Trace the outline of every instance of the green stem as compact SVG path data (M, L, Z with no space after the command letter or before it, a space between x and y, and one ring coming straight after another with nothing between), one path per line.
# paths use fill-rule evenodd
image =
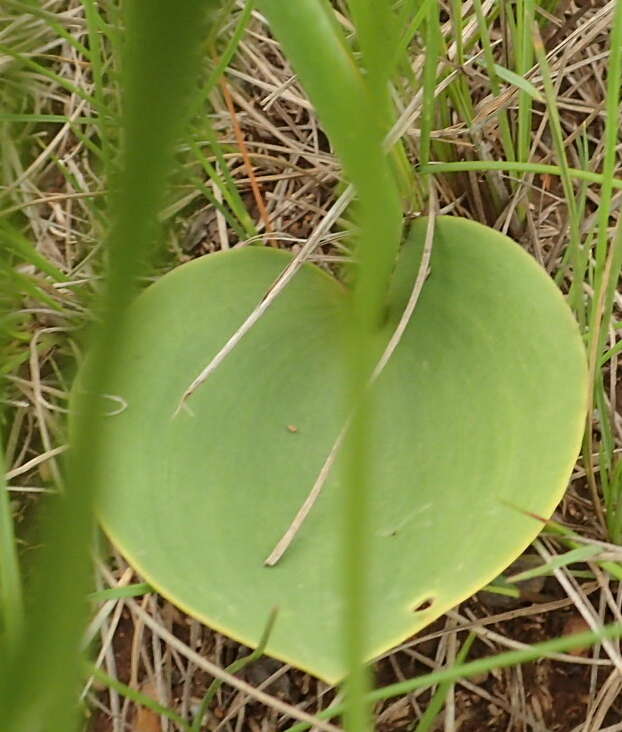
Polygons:
M347 670L345 720L349 732L363 732L369 728L369 707L364 701L370 680L363 663L368 652L365 632L368 610L366 583L367 569L366 540L370 464L373 459L367 425L371 422L370 405L362 395L373 364L373 341L378 329L401 237L401 207L395 180L382 145L385 129L377 108L378 99L385 99L382 73L368 68L368 77L362 74L354 59L329 3L324 0L298 0L294 3L284 3L280 0L259 0L258 5L270 20L271 27L292 63L315 108L357 194L356 214L360 232L357 242L357 275L352 296L352 309L344 338L348 376L349 411L356 414L349 436L344 460L342 585L344 594L343 632ZM365 25L363 45L369 64L373 66L378 59L379 47L370 30L373 17L388 24L391 20L379 10L357 0L358 19Z
M279 609L275 607L271 610L265 627L256 649L246 656L235 661L226 667L225 671L230 674L236 674L258 659L263 655L274 626ZM213 700L218 690L224 683L222 679L214 679L210 685L201 704L191 728L190 732L200 732L203 719Z
M483 172L494 170L512 172L524 172L545 175L562 176L562 171L559 166L547 164L506 161L463 161L450 163L438 162L431 162L426 165L420 165L418 170L423 173L456 173L468 171L479 171ZM604 180L604 175L574 168L568 168L567 172L570 177L590 183L602 184ZM612 178L611 182L612 188L622 189L622 179Z
M143 693L130 687L92 664L86 664L86 670L87 674L106 686L114 690L124 697L132 701L137 705L150 709L153 713L159 716L165 717L173 722L186 732L192 732L190 725L179 715L172 710L162 705L155 700Z
M23 623L23 605L21 579L15 540L12 514L8 491L3 477L0 481L0 604L2 624L2 633L0 637L4 642L0 648L3 656L7 657L18 643L21 635ZM4 447L0 441L0 475L4 476Z

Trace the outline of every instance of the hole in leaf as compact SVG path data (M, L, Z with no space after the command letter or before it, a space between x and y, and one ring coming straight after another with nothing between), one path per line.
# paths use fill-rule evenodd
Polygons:
M430 597L423 599L415 604L411 609L413 613L426 611L432 608L436 598Z

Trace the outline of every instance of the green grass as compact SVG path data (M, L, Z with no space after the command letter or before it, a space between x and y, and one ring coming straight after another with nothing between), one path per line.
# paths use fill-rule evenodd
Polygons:
M274 32L315 103L318 115L344 165L344 175L359 190L359 203L346 215L361 231L359 246L362 273L356 284L357 323L351 343L352 399L360 391L369 367L367 334L379 315L401 233L401 212L420 213L429 181L438 183L448 205L499 222L515 197L515 212L507 220L526 239L530 185L542 175L559 182L567 229L560 261L553 272L583 328L591 375L590 401L597 414L595 443L589 414L582 459L603 538L622 543L622 466L608 388L608 370L622 347L608 341L611 323L620 319L614 296L622 264L622 232L613 199L622 186L619 153L619 115L622 72L622 4L617 2L603 75L606 82L602 153L595 165L590 154L601 148L588 128L569 145L558 56L547 58L548 23L534 0L520 0L503 8L476 0L467 16L461 3L401 1L390 6L358 0L339 4L357 30L344 29L330 14L328 3L299 2L289 18L281 3L266 0L255 5L272 20ZM232 170L231 155L240 151L223 130L219 85L253 27L253 5L228 2L212 14L210 32L199 38L199 2L187 4L193 18L168 12L166 3L137 4L124 35L119 5L83 0L83 32L78 33L60 13L62 2L44 10L35 3L7 0L0 13L13 19L24 12L32 19L0 42L0 54L7 56L6 81L0 91L2 163L0 243L12 295L4 301L2 373L27 375L32 332L41 326L36 313L16 313L25 303L59 317L65 341L48 364L51 381L65 389L85 339L70 329L91 327L96 313L103 323L95 332L107 366L119 341L125 308L144 278L181 260L172 243L183 223L209 206L216 210L234 243L256 237L262 226ZM84 598L93 587L88 552L92 537L87 461L95 459L97 440L87 419L76 457L68 462L65 494L38 507L44 546L24 582L14 536L21 531L6 489L0 498L0 586L3 664L0 668L0 700L6 701L5 730L72 730L78 711L74 703L81 672L78 637L88 615ZM348 599L347 652L351 669L346 723L351 731L370 728L371 701L512 663L521 663L576 644L565 640L464 665L370 694L370 680L362 664L365 499L354 487L365 482L366 431L361 418L353 432L344 542L344 585ZM63 262L41 244L47 236L33 199L52 198L56 190L46 177L75 195L65 247L76 251ZM381 140L416 93L422 93L420 111L389 160L380 152ZM98 603L148 591L143 582L132 587L95 593ZM83 63L87 77L67 74L55 43ZM479 113L493 103L485 122L498 135L491 152L478 128ZM7 443L19 408L4 404L3 438ZM442 707L442 685L418 729L425 730ZM62 443L63 419L55 412L43 426ZM534 144L534 134L544 117L547 150ZM65 127L77 158L53 138ZM100 680L124 695L134 693L99 671ZM155 246L163 237L153 221L165 219L166 250ZM92 375L93 392L104 377L103 368ZM64 111L58 99L75 99L70 111ZM572 561L575 549L560 557L560 567ZM601 564L619 579L619 564ZM555 15L559 4L550 1L545 10ZM63 289L64 284L84 277L88 281ZM46 447L35 439L28 453ZM103 258L100 243L105 236L107 256ZM11 384L3 391L15 401ZM129 62L121 63L129 42ZM243 125L253 127L242 111Z
M7 730L33 729L70 730L76 725L75 689L79 678L78 634L86 619L84 597L90 582L88 546L92 531L89 468L97 453L97 437L93 425L93 415L97 413L97 402L91 395L102 391L107 375L114 367L114 354L121 342L124 311L137 287L137 279L145 270L155 233L152 223L162 203L165 179L175 140L181 129L179 108L187 102L190 80L194 77L200 32L203 25L204 3L196 2L173 10L165 3L135 8L126 18L128 28L125 73L125 150L122 170L118 177L119 192L111 203L112 226L108 241L109 262L106 285L100 305L101 323L93 344L102 355L91 375L81 409L80 439L71 456L65 493L45 516L42 534L46 548L40 557L30 591L32 595L23 634L7 646L0 681L4 725ZM20 57L21 62L70 92L79 94L105 117L95 100L62 78L29 59ZM160 114L161 125L152 125L143 110L157 107L161 93L171 104ZM54 626L49 628L49 618L54 618Z
M377 701L408 693L421 688L426 688L435 684L445 684L496 669L506 668L538 659L546 658L548 654L559 653L567 650L589 646L599 639L622 637L622 628L619 623L602 629L598 634L591 632L578 633L572 636L543 642L522 650L512 651L465 663L459 663L448 669L434 672L376 690L370 694L370 701ZM343 712L343 705L337 705L320 713L318 717L323 719L337 716ZM300 732L309 727L303 723L291 727L287 732Z

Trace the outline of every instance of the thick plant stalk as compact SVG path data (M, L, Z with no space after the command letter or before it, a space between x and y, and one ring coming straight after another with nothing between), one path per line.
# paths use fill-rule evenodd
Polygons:
M344 350L349 376L348 411L355 415L347 436L342 513L343 522L342 573L344 608L343 624L344 654L349 674L346 684L347 708L345 715L346 729L359 732L369 729L369 708L364 699L370 684L364 664L367 603L367 558L366 554L368 483L373 456L369 439L369 423L374 417L366 385L373 369L373 332L378 326L401 236L401 208L396 184L382 144L385 131L377 113L378 87L368 81L378 77L368 69L369 78L365 78L356 64L329 4L323 0L299 0L294 3L284 3L279 0L264 0L258 4L268 18L272 29L285 51L316 109L357 195L357 215L360 233L357 243L358 268Z
M145 272L154 237L157 214L164 196L166 176L173 159L173 147L188 107L189 96L198 66L199 48L208 8L216 1L188 0L172 5L165 0L137 0L127 4L127 52L123 71L125 147L123 169L115 183L117 193L111 206L115 223L108 239L108 275L99 315L100 324L92 344L96 353L87 383L88 391L79 407L77 438L72 450L66 493L49 507L42 533L43 545L30 590L33 598L20 645L9 662L0 666L0 703L3 732L71 732L76 726L78 709L74 695L81 671L79 638L86 619L87 605L85 599L90 577L91 506L94 492L93 470L98 458L99 434L96 424L101 405L96 394L106 392L105 385L118 364L115 357L121 352L126 308L138 287L138 277Z

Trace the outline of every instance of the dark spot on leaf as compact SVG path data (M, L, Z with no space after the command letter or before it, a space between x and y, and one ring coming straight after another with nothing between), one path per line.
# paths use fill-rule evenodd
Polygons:
M411 610L413 613L418 612L422 612L428 610L433 606L434 602L434 598L425 598L412 607Z

